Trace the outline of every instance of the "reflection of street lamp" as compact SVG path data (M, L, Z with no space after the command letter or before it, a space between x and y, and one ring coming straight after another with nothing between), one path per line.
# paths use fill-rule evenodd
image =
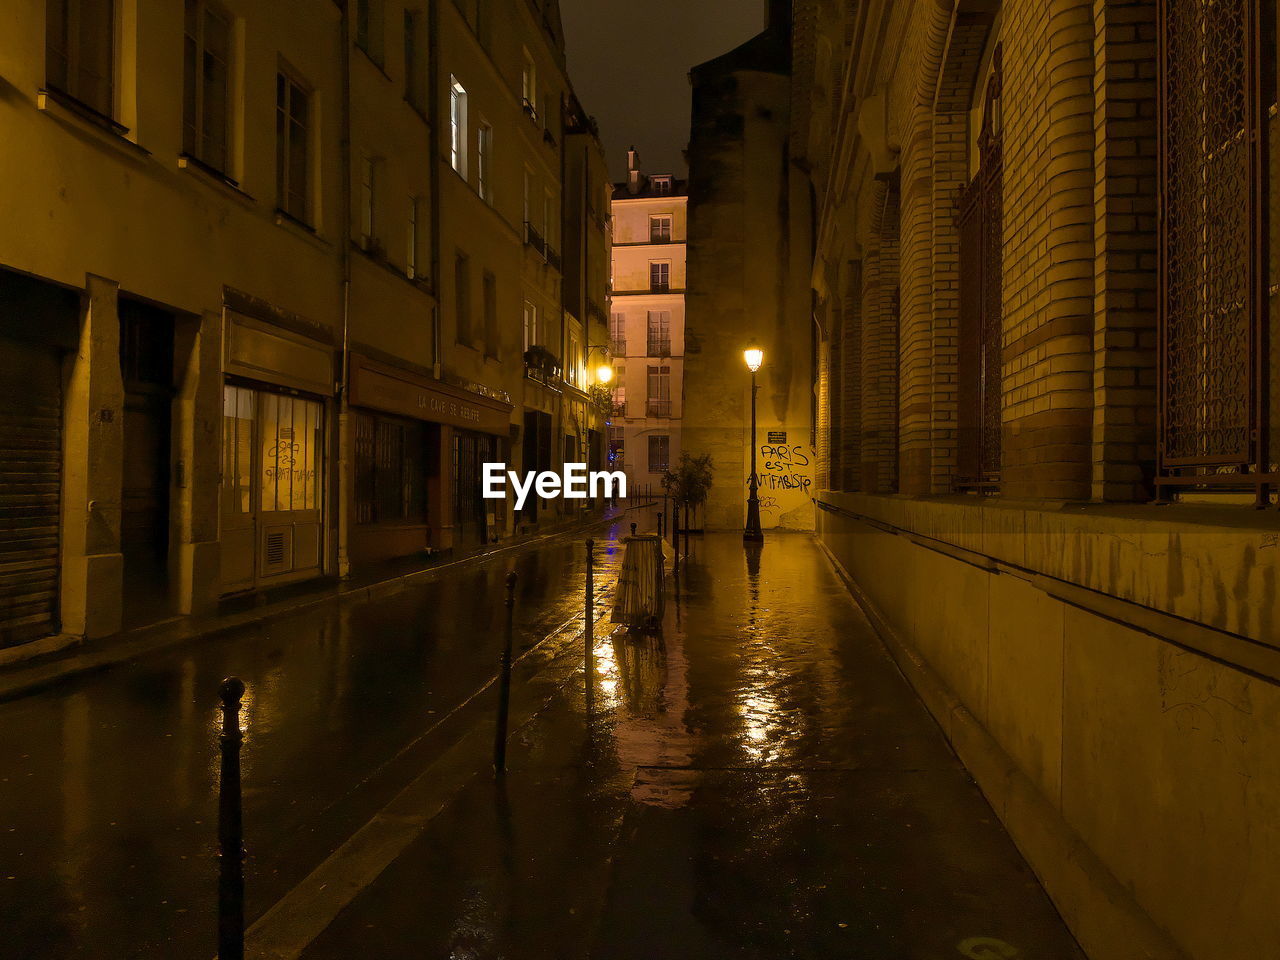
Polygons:
M763 362L763 350L753 346L744 351L744 359L751 373L751 469L749 481L749 494L747 504L747 517L743 538L745 542L763 542L763 536L760 521L757 477L756 468L756 395L757 391L756 374Z

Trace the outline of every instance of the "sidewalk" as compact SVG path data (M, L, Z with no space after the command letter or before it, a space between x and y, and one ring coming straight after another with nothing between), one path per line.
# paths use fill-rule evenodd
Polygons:
M819 958L1080 960L1081 954L1031 872L812 539L801 535L771 537L754 560L736 535L696 537L679 584L672 584L662 638L637 639L602 630L596 641L596 677L588 700L581 672L566 669L544 708L514 734L505 784L475 767L458 791L417 812L423 831L337 915L306 918L319 934L306 946L269 955L331 960L430 957L652 960ZM270 940L271 914L251 933Z
M305 610L332 601L368 599L378 593L428 581L449 571L569 536L581 536L594 529L630 516L644 508L639 505L609 512L604 517L584 523L574 521L544 533L460 554L448 552L429 558L417 558L374 564L344 582L328 578L280 588L269 593L222 601L216 613L201 617L175 616L161 622L126 630L113 636L82 645L68 638L66 646L28 659L0 660L0 702L23 696L80 675L106 669L179 646L193 640L210 637ZM13 657L23 652L21 647L0 651Z

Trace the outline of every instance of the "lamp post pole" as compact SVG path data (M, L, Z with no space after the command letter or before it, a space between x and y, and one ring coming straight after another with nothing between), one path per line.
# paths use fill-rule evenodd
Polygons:
M747 518L743 536L744 542L763 542L763 537L760 521L757 472L756 467L756 397L757 391L756 372L753 368L751 372L751 470L749 478L749 494L747 504Z

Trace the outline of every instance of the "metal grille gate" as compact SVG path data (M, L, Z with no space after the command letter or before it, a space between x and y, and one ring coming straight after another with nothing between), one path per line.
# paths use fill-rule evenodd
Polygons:
M1267 152L1260 79L1262 41L1258 0L1160 0L1160 192L1161 196L1159 317L1160 407L1157 486L1254 487L1259 504L1268 502L1268 485L1278 479L1268 458L1265 392L1268 358L1265 339L1267 242L1265 169Z

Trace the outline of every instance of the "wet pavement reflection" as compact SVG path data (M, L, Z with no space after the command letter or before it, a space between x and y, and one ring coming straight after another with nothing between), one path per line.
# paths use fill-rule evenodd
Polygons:
M183 958L213 955L216 894L217 689L223 676L236 673L246 681L244 771L247 913L250 922L280 898L470 725L491 718L490 707L441 723L494 675L501 642L502 581L510 569L518 573L516 652L526 651L581 612L585 565L581 537L512 551L441 574L440 579L361 601L336 602L190 644L175 652L78 679L0 707L0 957ZM616 551L601 549L596 581L604 587L616 573Z
M1045 894L933 721L883 649L811 537L774 535L760 548L746 549L737 535L693 537L679 578L667 580L671 592L661 636L638 636L615 630L596 637L591 685L578 673L539 716L514 736L505 781L476 776L390 868L352 902L303 954L309 960L418 957L637 960L700 958L818 958L1084 960Z

